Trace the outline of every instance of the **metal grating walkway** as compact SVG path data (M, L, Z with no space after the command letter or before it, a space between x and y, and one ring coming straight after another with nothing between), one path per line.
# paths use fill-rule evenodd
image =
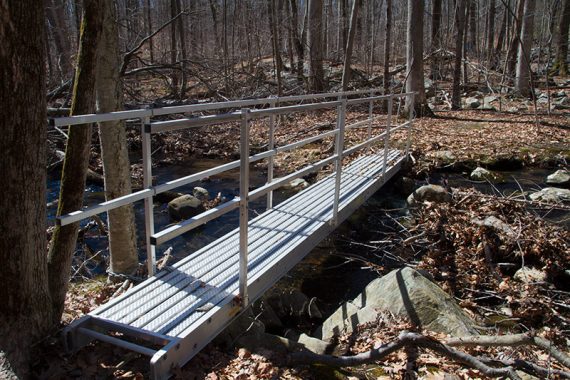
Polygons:
M239 284L239 232L238 228L135 287L120 297L102 306L68 328L68 344L74 346L81 345L94 338L107 341L152 356L151 369L156 379L167 375L171 366L185 363L216 336L241 310L241 301L236 300ZM333 174L316 183L250 221L248 225L248 293L251 301L258 298L334 229L332 200L334 196L335 178ZM397 172L405 156L399 150L389 150L386 171L383 167L384 154L362 156L342 169L338 217L341 222ZM155 349L102 333L109 331L118 331L127 336L144 340L154 345ZM156 345L164 346L156 351Z

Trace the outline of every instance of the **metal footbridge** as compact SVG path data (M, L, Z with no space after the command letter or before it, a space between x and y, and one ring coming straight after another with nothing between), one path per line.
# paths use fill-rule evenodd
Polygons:
M413 108L414 93L382 95L380 89L346 92L270 98L123 111L106 114L86 115L50 119L53 126L79 125L114 120L140 120L143 148L143 190L58 217L57 222L64 226L137 201L144 201L147 250L148 279L68 326L64 334L66 347L72 352L94 340L101 340L149 356L152 379L169 378L173 368L184 365L246 308L274 284L400 169L401 164L407 157L411 142L412 116L401 124L392 125L392 113L406 102ZM168 182L152 185L151 134L239 122L240 159ZM156 232L153 217L153 196L234 169L240 172L239 196L191 218ZM235 209L239 209L239 227L156 274L156 251L157 247ZM335 114L336 122L331 130L278 146L275 137L278 116L299 113L319 113L325 111ZM327 138L334 138L334 149L330 156L279 178L274 178L274 157L278 155ZM327 168L332 173L278 204L273 204L273 192L296 179ZM262 119L268 129L267 150L250 155L250 128L253 122ZM249 165L260 160L267 160L267 180L264 185L250 190ZM250 203L262 197L267 199L267 210L252 219L249 215ZM401 128L407 129L407 140L397 149L391 143L390 134ZM363 140L349 147L345 138L351 130L359 130ZM347 110L350 106L359 110L360 119L347 124ZM167 115L171 120L157 121Z

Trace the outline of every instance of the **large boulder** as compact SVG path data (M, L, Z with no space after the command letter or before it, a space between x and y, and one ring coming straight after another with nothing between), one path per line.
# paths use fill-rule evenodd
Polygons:
M549 203L557 203L570 202L570 189L564 189L552 187L548 187L536 192L529 195L530 199L534 201L539 201Z
M191 195L183 195L174 199L168 203L168 209L170 216L173 220L181 220L188 219L205 211L201 201L197 198Z
M414 191L407 199L408 205L415 205L421 203L425 201L436 202L447 202L451 201L451 195L444 187L437 185L430 185L432 184L422 186Z
M477 98L473 97L470 97L465 99L465 104L467 108L476 109L481 106L481 102Z
M546 180L546 183L552 185L559 185L563 186L570 185L570 172L566 170L558 170L554 173L549 175Z
M394 270L387 275L371 282L361 294L352 301L344 304L332 315L324 323L315 333L315 337L325 340L345 332L351 332L357 325L375 320L379 310L387 311L394 314L407 317L418 327L455 336L463 336L477 334L474 323L462 310L451 296L416 270L407 267L402 269Z

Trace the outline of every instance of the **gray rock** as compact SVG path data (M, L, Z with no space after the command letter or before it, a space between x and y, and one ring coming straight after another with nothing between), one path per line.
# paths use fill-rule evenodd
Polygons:
M556 92L552 94L552 97L555 98L562 98L567 97L567 95L565 91L563 90Z
M262 322L256 319L254 314L251 308L246 309L246 310L215 338L215 343L227 348L233 347L240 338L247 336L253 337L250 339L258 339L265 331L265 327Z
M534 201L540 201L548 203L557 203L570 202L570 189L564 189L552 187L548 187L536 192L529 195L530 199Z
M498 218L494 216L490 216L482 220L474 219L473 222L474 223L481 226L484 226L495 229L496 231L501 232L505 234L509 237L514 238L516 235L515 231L507 224Z
M303 178L299 178L291 181L286 185L284 187L285 189L292 190L300 190L308 187L309 183L305 180Z
M546 281L547 277L546 273L535 268L529 267L521 267L514 275L514 279L523 283L529 283L542 282Z
M429 156L434 158L443 163L441 164L451 164L455 162L456 158L452 152L450 151L435 151L429 153Z
M436 202L447 202L451 201L451 195L444 187L437 185L424 185L417 189L411 194L408 196L407 201L409 205L414 205L425 201Z
M288 330L285 335L285 338L298 343L307 349L315 353L321 354L325 354L330 345L331 344L317 338L312 337L304 333L299 334L299 333L293 330Z
M316 298L309 298L297 289L293 289L285 292L274 292L263 297L263 300L269 304L279 318L294 317L323 318L322 313L318 307Z
M266 300L262 298L262 299L257 301L253 303L252 308L254 313L257 317L264 325L267 329L278 329L283 327L282 321L277 314Z
M556 185L566 185L570 184L570 172L566 170L557 170L555 173L551 174L547 177L546 182L547 184Z
M205 210L200 200L192 195L184 195L174 199L168 203L168 210L170 215L172 219L177 220L181 220L190 218L204 211Z
M465 99L465 104L467 108L476 109L481 106L481 105L480 101L477 98L471 97Z
M193 194L193 196L202 201L207 200L209 200L210 196L208 190L204 189L206 188L198 187L194 187L192 192Z
M488 181L486 180L493 181L495 178L495 174L490 171L486 169L481 167L478 167L472 171L470 175L470 178L475 181Z
M485 96L483 100L484 104L489 104L498 100L498 97L496 96Z
M315 332L315 336L323 340L330 340L333 336L348 332L352 332L358 325L376 320L381 311L386 311L398 315L407 317L419 327L456 336L472 335L477 334L474 322L464 313L451 296L446 293L438 286L411 268L404 268L391 272L387 275L371 282L360 295L353 300L344 304L331 315Z
M550 111L555 111L570 110L570 105L561 104L557 103L558 104L552 104L550 108L552 110Z

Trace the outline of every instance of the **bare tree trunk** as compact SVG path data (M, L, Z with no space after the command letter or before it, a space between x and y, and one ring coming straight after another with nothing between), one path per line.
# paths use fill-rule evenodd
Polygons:
M98 112L103 113L119 111L123 109L122 92L122 86L119 70L121 63L119 56L118 33L116 22L116 14L113 0L102 0L104 13L103 27L99 49L96 84ZM99 131L105 183L105 195L107 201L131 193L131 179L126 136L124 123L119 121L99 123ZM132 204L108 211L110 266L110 273L132 274L138 267L134 214Z
M522 21L522 25L519 48L518 49L515 83L515 88L522 96L530 96L532 90L530 85L532 72L531 70L530 63L531 58L530 53L532 46L532 42L534 30L535 1L527 0L524 9L524 17Z
M469 41L467 45L467 49L469 52L476 53L477 49L477 4L476 0L469 0Z
M441 48L442 41L441 34L441 24L442 2L441 0L433 0L432 7L432 24L431 33L432 31L431 40L431 51L432 53L436 51ZM440 70L439 65L440 67L439 55L432 56L431 67L431 71L430 69L432 79L437 80L441 79Z
M503 49L504 43L506 39L506 32L507 28L509 11L508 8L508 3L507 3L504 10L503 19L497 40L496 46L495 49L495 55L497 59L498 60L500 56Z
M406 113L414 111L418 117L434 115L427 104L424 85L423 54L423 31L424 1L408 0L407 44L406 49L407 74L406 85L406 92L412 92L416 93L414 110L409 109L410 104L406 102Z
M507 55L507 75L514 75L516 67L520 33L521 31L525 0L518 0L516 15L516 19L512 22L514 23L514 28L512 32L512 36L509 47Z
M277 22L275 4L273 4L273 0L267 0L268 6L268 11L270 28L271 32L272 48L275 65L276 75L278 90L279 97L282 93L281 73L283 65L280 52L278 29L276 24Z
M495 34L495 28L496 6L496 0L490 0L489 7L488 21L487 40L487 47L486 45L487 53L487 62L489 67L493 67L493 50Z
M170 62L173 67L171 74L171 88L173 96L177 96L178 86L178 74L177 70L174 66L177 60L177 46L176 29L177 23L173 22L170 27ZM176 0L170 0L170 17L173 18L177 15L176 8Z
M297 0L290 0L290 4L292 16L290 22L291 28L293 35L295 49L297 53L297 76L299 81L302 82L303 77L304 53L304 47L301 39L299 35L298 26L298 15Z
M322 0L309 0L308 4L309 8L308 17L309 22L308 33L308 43L310 64L309 65L309 87L312 92L319 92L323 91L325 87L324 80L324 75L322 51L322 12L323 14Z
M348 39L345 51L346 51L345 56L343 71L342 80L342 87L343 91L347 91L351 75L351 67L350 67L352 55L354 41L358 16L359 9L361 5L361 0L354 0L351 15L350 22L350 26L349 30Z
M100 0L85 0L83 6L83 14L79 49L71 109L71 115L89 114L95 112L95 85L97 54L98 44L102 26L102 9ZM91 138L91 126L87 125L69 126L68 140L65 153L57 214L61 215L78 210L82 207L86 176L88 167ZM53 323L58 324L61 317L70 275L70 265L76 246L79 222L61 227L56 225L53 235L48 255L49 285L52 302Z
M153 32L152 25L151 4L151 0L146 0L146 8L147 14L146 12L147 22L147 35L149 35ZM149 38L149 44L150 64L154 63L154 47L153 38Z
M454 65L452 91L452 109L456 110L461 108L461 76L462 58L463 44L465 29L465 0L457 0L455 8L455 21L456 29L455 50Z
M180 77L181 81L180 88L180 97L182 100L185 96L187 83L186 72L186 62L187 58L186 41L186 33L185 26L183 21L183 17L178 17L177 22L178 38L180 49L181 58L180 63L181 76ZM180 0L176 0L176 15L182 11L181 2Z
M570 0L562 0L564 1L562 13L560 18L559 29L559 33L557 43L557 49L556 56L552 71L562 76L569 74L567 58L568 54L568 40L570 28Z
M46 219L45 199L46 195L46 141L45 112L46 108L45 63L45 21L44 8L35 1L23 0L9 0L0 2L0 77L0 111L3 116L3 126L0 141L3 193L0 199L0 248L3 263L0 267L0 356L0 379L28 378L31 351L36 343L53 327L48 288L45 223Z
M386 24L385 35L384 58L384 93L386 94L390 92L390 61L390 52L392 41L392 0L386 0Z
M60 0L51 0L47 6L47 18L52 29L53 35L53 40L55 45L58 67L60 74L60 81L64 82L71 76L73 71L71 63L70 54L71 48L67 30L64 26L64 10L65 4Z

